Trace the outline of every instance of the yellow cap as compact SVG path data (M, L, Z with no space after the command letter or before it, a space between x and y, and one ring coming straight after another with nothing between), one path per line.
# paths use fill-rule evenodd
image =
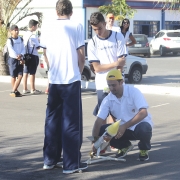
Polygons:
M109 135L114 136L117 134L120 124L120 120L118 120L118 121L107 127L106 130Z
M120 71L116 69L112 69L114 70L110 70L107 75L106 78L106 80L119 80L123 79L122 76L122 75L121 71Z

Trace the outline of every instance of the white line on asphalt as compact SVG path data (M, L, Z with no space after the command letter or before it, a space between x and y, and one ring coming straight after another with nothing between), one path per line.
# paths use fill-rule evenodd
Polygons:
M93 98L95 96L91 96L87 97L81 99L86 99Z
M167 105L171 103L166 103L165 104L155 105L157 106L152 106L149 108L154 108Z
M82 92L82 94L96 94L96 92L90 92L84 93L86 92Z
M12 90L3 90L5 91L0 91L0 93L3 92L1 93L9 91L10 92Z

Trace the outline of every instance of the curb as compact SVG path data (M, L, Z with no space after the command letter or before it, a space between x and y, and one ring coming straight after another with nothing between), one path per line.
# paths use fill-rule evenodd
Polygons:
M142 93L147 94L165 95L176 96L180 96L180 87L169 87L163 86L147 85L131 85L139 89ZM96 90L94 81L81 81L81 88L83 89L87 89ZM36 85L43 86L47 86L47 79L41 78L36 78ZM0 82L5 83L10 83L11 81L11 77L9 76L0 76ZM29 85L29 80L28 83ZM22 85L22 82L21 83Z

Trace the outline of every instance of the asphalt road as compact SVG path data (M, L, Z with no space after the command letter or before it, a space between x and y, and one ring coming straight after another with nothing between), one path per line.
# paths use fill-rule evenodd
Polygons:
M146 162L141 162L137 161L138 154L137 141L132 142L135 146L134 150L130 152L126 158L126 162L120 162L108 161L90 165L89 166L88 170L83 173L77 173L69 175L62 174L62 169L57 168L52 170L46 171L42 169L43 163L42 152L44 133L44 124L47 95L44 94L40 95L26 96L19 98L13 98L8 95L12 85L5 83L1 83L0 86L0 136L0 180L54 180L58 179L69 180L98 180L102 179L117 180L122 179L126 180L130 179L157 180L178 180L180 176L179 166L180 168L180 148L179 144L180 140L180 135L179 131L180 123L179 119L180 115L179 106L180 108L180 97L153 95L144 94L149 106L149 112L151 113L154 123L154 127L152 141L152 148L150 152L150 160ZM82 151L82 160L84 161L89 158L89 152L91 148L91 144L88 140L87 137L91 135L92 128L95 118L92 114L93 109L96 103L96 92L86 90L82 92L83 112L83 117L84 121L83 125L84 131L83 137L84 139L81 151ZM38 87L38 89L44 89L44 87ZM22 85L19 89L22 90Z
M154 85L166 86L177 87L177 86L180 87L180 54L177 56L172 56L171 54L167 54L165 57L161 57L158 55L154 55L150 57L152 58L146 58L148 65L148 69L146 74L144 75L143 76L143 80L142 78L141 84Z

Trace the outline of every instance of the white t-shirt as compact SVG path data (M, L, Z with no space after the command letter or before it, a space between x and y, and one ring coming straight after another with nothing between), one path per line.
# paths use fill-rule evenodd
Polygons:
M13 43L13 47L10 39L7 40L7 44L6 44L8 49L9 55L11 58L15 58L16 59L18 54L19 56L20 54L24 55L24 50L25 52L24 47L23 41L18 35L18 38L16 39L12 38Z
M116 26L112 26L112 29L110 30L117 32L121 32L120 27Z
M102 102L99 110L97 116L98 117L105 120L107 117L110 112L115 118L119 120L121 119L121 124L123 124L130 120L138 113L141 108L148 108L148 105L144 97L140 91L138 89L131 85L123 85L123 95L120 99L120 100L114 95L110 92L103 100ZM153 128L153 124L152 119L150 114L148 113L147 117L146 117L140 122L148 122ZM128 129L133 130L134 130L137 124L133 126L132 126Z
M69 84L81 80L81 75L78 64L78 58L77 49L83 46L84 46L84 34L83 27L81 24L74 22L69 19L56 19L51 22L46 26L42 27L41 40L41 46L45 47L50 67L48 74L49 82L52 84Z
M109 37L105 39L100 39L96 34L88 43L88 59L90 63L94 62L98 62L101 64L109 64L114 62L118 60L118 58L122 56L127 54L123 35L120 33L112 31L110 31L110 35ZM109 71L103 71L105 72L100 72L96 73L95 82L97 91L98 90L102 90L107 87L106 76Z
M112 29L109 29L107 25L106 28L106 29L111 30L117 32L121 32L121 30L119 26L112 26Z
M26 53L29 52L30 54L32 53L34 55L38 56L38 52L37 48L40 47L39 40L38 42L38 37L30 31L27 31L23 36L25 49ZM27 50L27 41L28 42L28 52ZM33 48L34 46L34 50Z

